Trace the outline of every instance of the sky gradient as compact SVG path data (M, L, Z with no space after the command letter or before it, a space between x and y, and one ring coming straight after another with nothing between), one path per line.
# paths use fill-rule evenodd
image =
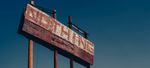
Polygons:
M67 23L67 18L70 14L73 18L73 23L81 27L89 33L89 39L93 41L95 45L95 56L94 65L91 66L91 68L150 68L150 5L150 1L148 0L36 0L35 3L36 4L48 9L52 9L50 10L56 9L57 11L57 19L61 22L66 25ZM28 2L27 0L11 0L9 1L5 0L1 0L0 5L1 10L0 13L0 24L1 22L0 29L0 42L1 40L0 47L0 68L27 68L27 49L28 39L21 35L17 33L18 28L20 21L21 14L26 6ZM53 68L53 51L50 50L36 43L34 43L34 68ZM69 59L66 58L60 55L59 56L59 68L69 68ZM75 68L86 68L79 64L75 62Z

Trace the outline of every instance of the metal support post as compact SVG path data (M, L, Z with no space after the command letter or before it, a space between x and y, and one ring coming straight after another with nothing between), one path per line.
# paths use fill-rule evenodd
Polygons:
M58 53L56 48L55 47L54 54L54 68L58 68Z
M68 26L71 30L72 28L72 17L70 16L68 16ZM70 59L70 68L73 68L73 61L74 61L72 57Z
M33 41L31 40L29 40L28 47L28 68L33 68Z
M33 68L33 41L30 39L29 38L28 45L28 68ZM30 2L30 4L34 5L34 0L29 0Z
M88 67L86 68L90 68L90 64L86 66Z
M56 48L54 50L54 68L58 68L58 52ZM53 18L57 19L56 18L56 10L53 10Z
M34 5L34 3L35 5L34 0L29 0L30 2L30 4Z
M70 68L74 68L73 63L74 59L73 61L73 58L70 58Z

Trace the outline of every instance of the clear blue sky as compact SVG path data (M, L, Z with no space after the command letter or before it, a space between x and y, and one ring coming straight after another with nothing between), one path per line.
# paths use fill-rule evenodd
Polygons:
M51 9L56 9L57 11L57 16L58 20L65 24L67 23L67 16L69 15L73 16L73 23L81 27L90 33L89 39L90 38L95 44L95 60L94 64L91 68L150 68L150 0L36 0L36 2L35 3L46 8ZM26 0L1 0L0 5L0 24L1 22L0 29L0 68L27 68L27 47L28 39L17 33L17 31L20 19L21 14L28 1ZM53 68L53 51L50 50L36 43L34 43L34 68ZM59 55L59 68L69 68L69 60L63 56ZM75 63L75 67L78 68L85 68L79 64Z

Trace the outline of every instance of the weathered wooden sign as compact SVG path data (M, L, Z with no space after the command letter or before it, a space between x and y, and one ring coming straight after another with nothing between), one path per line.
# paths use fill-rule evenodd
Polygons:
M94 48L94 44L80 35L75 32L58 21L44 12L33 6L29 4L28 4L25 11L24 16L25 16L24 18L24 22L22 27L21 30L31 35L44 41L65 51L66 51L75 56L90 64L93 64Z

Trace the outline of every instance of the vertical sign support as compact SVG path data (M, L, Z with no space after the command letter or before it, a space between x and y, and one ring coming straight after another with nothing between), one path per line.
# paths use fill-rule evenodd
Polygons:
M33 41L30 39L29 38L28 45L28 68L33 68ZM34 5L34 1L32 0L30 0L30 4Z
M56 47L54 50L54 68L58 68L58 53Z
M34 0L29 0L30 2L30 4L34 5Z
M90 64L86 66L88 67L86 68L90 68Z
M58 53L57 48L54 48L54 68L58 68ZM56 18L56 10L53 10L53 18L57 19Z
M72 17L70 16L68 16L68 26L71 30L72 28Z
M88 36L87 32L84 32L84 36L87 40L88 38L88 37L87 34Z
M88 36L87 32L84 32L84 38L88 39L88 37L87 34ZM86 68L90 68L90 64L86 66L88 67Z
M73 28L72 25L73 25L72 22L72 17L70 16L68 16L68 26L71 30ZM70 68L73 68L73 58L71 56L70 61ZM84 38L88 39L88 35L87 32L83 31ZM90 68L90 64L85 67ZM79 29L78 28L78 30L79 30Z
M71 30L72 28L72 17L70 16L68 16L68 26ZM70 61L70 68L73 68L73 58L71 56Z
M28 47L28 68L33 68L33 42L30 38L29 40Z
M70 68L73 68L73 58L71 56L70 61Z

